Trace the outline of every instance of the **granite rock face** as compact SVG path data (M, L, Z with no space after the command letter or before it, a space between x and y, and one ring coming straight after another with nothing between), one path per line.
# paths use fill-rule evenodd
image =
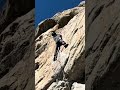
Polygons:
M47 19L39 24L37 30L36 34L35 47L35 63L39 63L39 67L35 70L35 89L38 90L71 90L72 85L74 82L83 83L84 85L85 81L85 60L84 56L85 48L85 7L83 6L79 7L77 7L60 12L56 14L50 19ZM54 40L52 34L51 36L52 31L54 31L59 34L61 34L63 39L68 45L67 49L63 46L61 46L59 51L57 57L56 61L54 61L54 57L56 44ZM48 26L52 24L51 23L50 21L51 19L53 23L56 25ZM44 27L41 28L42 25L44 25ZM41 32L39 35L38 32ZM72 90L76 90L78 89L74 89ZM80 89L83 90L85 89Z
M19 0L7 0L7 1L4 8L3 9L2 18L0 18L0 90L34 90L34 84L35 80L34 75L34 62L35 58L34 51L34 40L35 34L34 29L35 31L34 24L34 9L32 9L34 5L27 4L32 2L25 0L25 3L24 0L17 1ZM26 4L26 8L21 8L21 5L23 5ZM20 12L15 12L18 10ZM20 5L17 5L18 4ZM12 10L14 11L11 11ZM16 16L13 16L14 15Z
M33 10L31 11L25 15L17 19L9 25L6 28L0 35L0 90L33 90L34 86L34 58L35 60L34 51L34 14L33 16L34 10ZM32 85L33 83L33 86L29 87L30 83ZM7 86L7 89L3 89L6 88Z
M73 82L71 90L85 90L85 85L84 84L74 83Z
M85 56L86 64L86 70L85 68L86 74L86 90L120 90L120 50L120 9L119 4L120 6L120 0L101 0L103 1L97 0L93 0L91 1L89 0L87 5L85 6L87 7L86 9L88 13L86 15L86 21L87 19L86 28L86 46L85 50L86 52Z
M69 83L70 82L60 81L58 82L53 82L49 88L46 90L70 90Z
M77 6L81 7L85 7L85 1L81 1L81 3Z
M1 11L3 12L1 12L0 21L0 33L11 23L18 17L19 17L27 13L35 7L34 3L36 2L33 0L18 0L20 1L16 0L5 0L6 3L4 5ZM24 6L24 10L23 8Z

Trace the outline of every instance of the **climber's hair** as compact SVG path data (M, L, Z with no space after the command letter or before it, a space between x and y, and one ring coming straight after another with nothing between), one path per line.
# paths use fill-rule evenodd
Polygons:
M55 31L50 32L52 33L52 36L56 36L57 35Z

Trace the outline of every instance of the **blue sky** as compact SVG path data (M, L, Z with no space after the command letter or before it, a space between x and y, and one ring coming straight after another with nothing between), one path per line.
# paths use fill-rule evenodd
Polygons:
M39 23L43 20L47 18L49 18L56 14L58 12L60 12L67 9L72 8L76 6L82 1L84 0L35 0L35 24L37 27L38 23ZM0 0L0 10L4 4L6 0Z
M38 25L38 23L47 18L50 18L51 17L58 12L60 12L67 9L72 8L76 6L82 1L84 0L35 0L35 24Z

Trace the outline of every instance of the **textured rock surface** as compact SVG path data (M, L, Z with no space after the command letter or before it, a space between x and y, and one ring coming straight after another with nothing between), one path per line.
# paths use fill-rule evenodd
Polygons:
M33 90L34 86L34 31L33 33L34 27L34 14L33 16L34 10L33 10L26 14L26 15L21 17L17 19L12 23L1 33L0 38L0 90ZM27 86L31 84L32 85L33 83L33 86L29 87ZM7 87L9 89L1 89Z
M57 82L55 82L51 84L51 86L46 90L70 90L69 82L61 81Z
M85 8L85 1L81 1L81 3L77 6L82 7L84 6Z
M35 32L36 32L36 35L35 36L37 37L41 35L41 34L45 32L49 29L55 26L57 23L54 19L47 19L43 21L38 25L38 26Z
M68 82L62 81L58 81L60 82L55 82L51 84L51 86L46 90L85 90L85 84L80 84L75 82L72 84L71 82L71 84Z
M36 64L37 62L39 63L39 67L36 71L35 69L35 89L38 90L60 90L60 88L63 90L69 90L68 88L72 86L71 84L75 82L84 83L85 75L85 67L84 58L85 40L85 7L80 6L82 7L77 7L58 13L54 16L53 15L52 20L56 22L56 25L55 25L47 30L46 29L43 29L43 31L45 30L45 32L40 35L35 38L37 38L35 42L35 54L36 58L35 60ZM69 44L67 48L64 48L62 45L61 47L57 57L57 61L53 61L54 56L55 52L55 47L56 45L51 34L51 31L55 31L57 33L61 34L64 41ZM62 82L65 83L64 84L65 87L61 87ZM43 21L43 22L38 25L41 26L41 24L45 23L47 23ZM41 29L37 28L38 31L36 32L40 32L39 30ZM66 86L66 82L69 87ZM59 83L56 85L57 81ZM48 27L48 24L47 26L44 27ZM62 80L62 81L61 83L60 81ZM85 89L80 89L83 90Z
M18 17L19 17L27 13L32 9L34 8L34 0L19 0L21 1L15 0L6 0L6 2L3 9L2 10L0 21L0 33L11 23ZM24 6L24 10L23 8Z
M85 69L84 60L85 36L84 38L85 32L85 15L84 17L85 11L85 7L76 7L57 14L50 19L47 19L38 25L40 26L36 32L36 36L35 45L34 47L34 10L30 10L32 9L34 5L33 1L25 0L27 1L21 0L22 1L12 0L8 0L5 6L6 7L3 11L0 25L0 90L34 90L34 82L36 86L36 90L42 90L40 89L46 90L49 88L56 87L53 89L62 89L67 90L71 88L73 82L74 83L75 82L84 83L84 77ZM62 36L64 41L70 45L67 48L61 47L56 61L53 61L55 49L56 44L55 43L52 36L51 35L51 31L55 31L56 33L60 33ZM38 68L35 72L35 79L34 76L34 60L39 63ZM26 4L24 8L24 10L22 4L22 3ZM35 47L35 51L34 53L34 49ZM35 52L35 57L34 55Z
M84 84L80 84L75 82L75 83L72 84L72 86L71 90L85 90L85 85Z
M32 10L33 6L29 6L30 4L27 5L27 8L21 8L21 3L23 3L22 6L24 1L24 0L19 1L17 0L6 0L11 2L8 3L8 2L5 4L9 6L3 9L7 10L5 11L5 15L1 18L0 19L0 58L0 90L34 90L34 84L35 80L34 75L34 58L35 60L34 51L34 14L34 10ZM13 10L15 9L19 10L19 15ZM19 16L12 16L13 14ZM16 4L19 4L18 7L14 5L18 5ZM15 19L10 19L13 17ZM26 0L29 2L31 1ZM12 9L13 11L13 12L11 11ZM5 19L7 20L2 20ZM13 6L13 2L14 4ZM9 21L8 19L9 17Z
M88 12L86 16L87 23L86 30L87 30L86 33L86 56L85 54L86 60L86 90L120 90L120 77L119 79L120 73L120 9L119 4L120 6L120 0L101 0L103 1L98 0L94 0L90 1L91 0L87 1L89 2L86 9Z

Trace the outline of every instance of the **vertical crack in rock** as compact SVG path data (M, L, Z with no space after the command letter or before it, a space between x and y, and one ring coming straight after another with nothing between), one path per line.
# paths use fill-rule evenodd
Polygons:
M94 6L88 14L88 19L90 16L96 8L96 6Z
M92 16L92 21L93 23L95 19L99 16L102 11L104 7L104 5L100 6L95 12L93 18Z
M115 0L111 0L106 6L106 8L110 6L115 3Z

